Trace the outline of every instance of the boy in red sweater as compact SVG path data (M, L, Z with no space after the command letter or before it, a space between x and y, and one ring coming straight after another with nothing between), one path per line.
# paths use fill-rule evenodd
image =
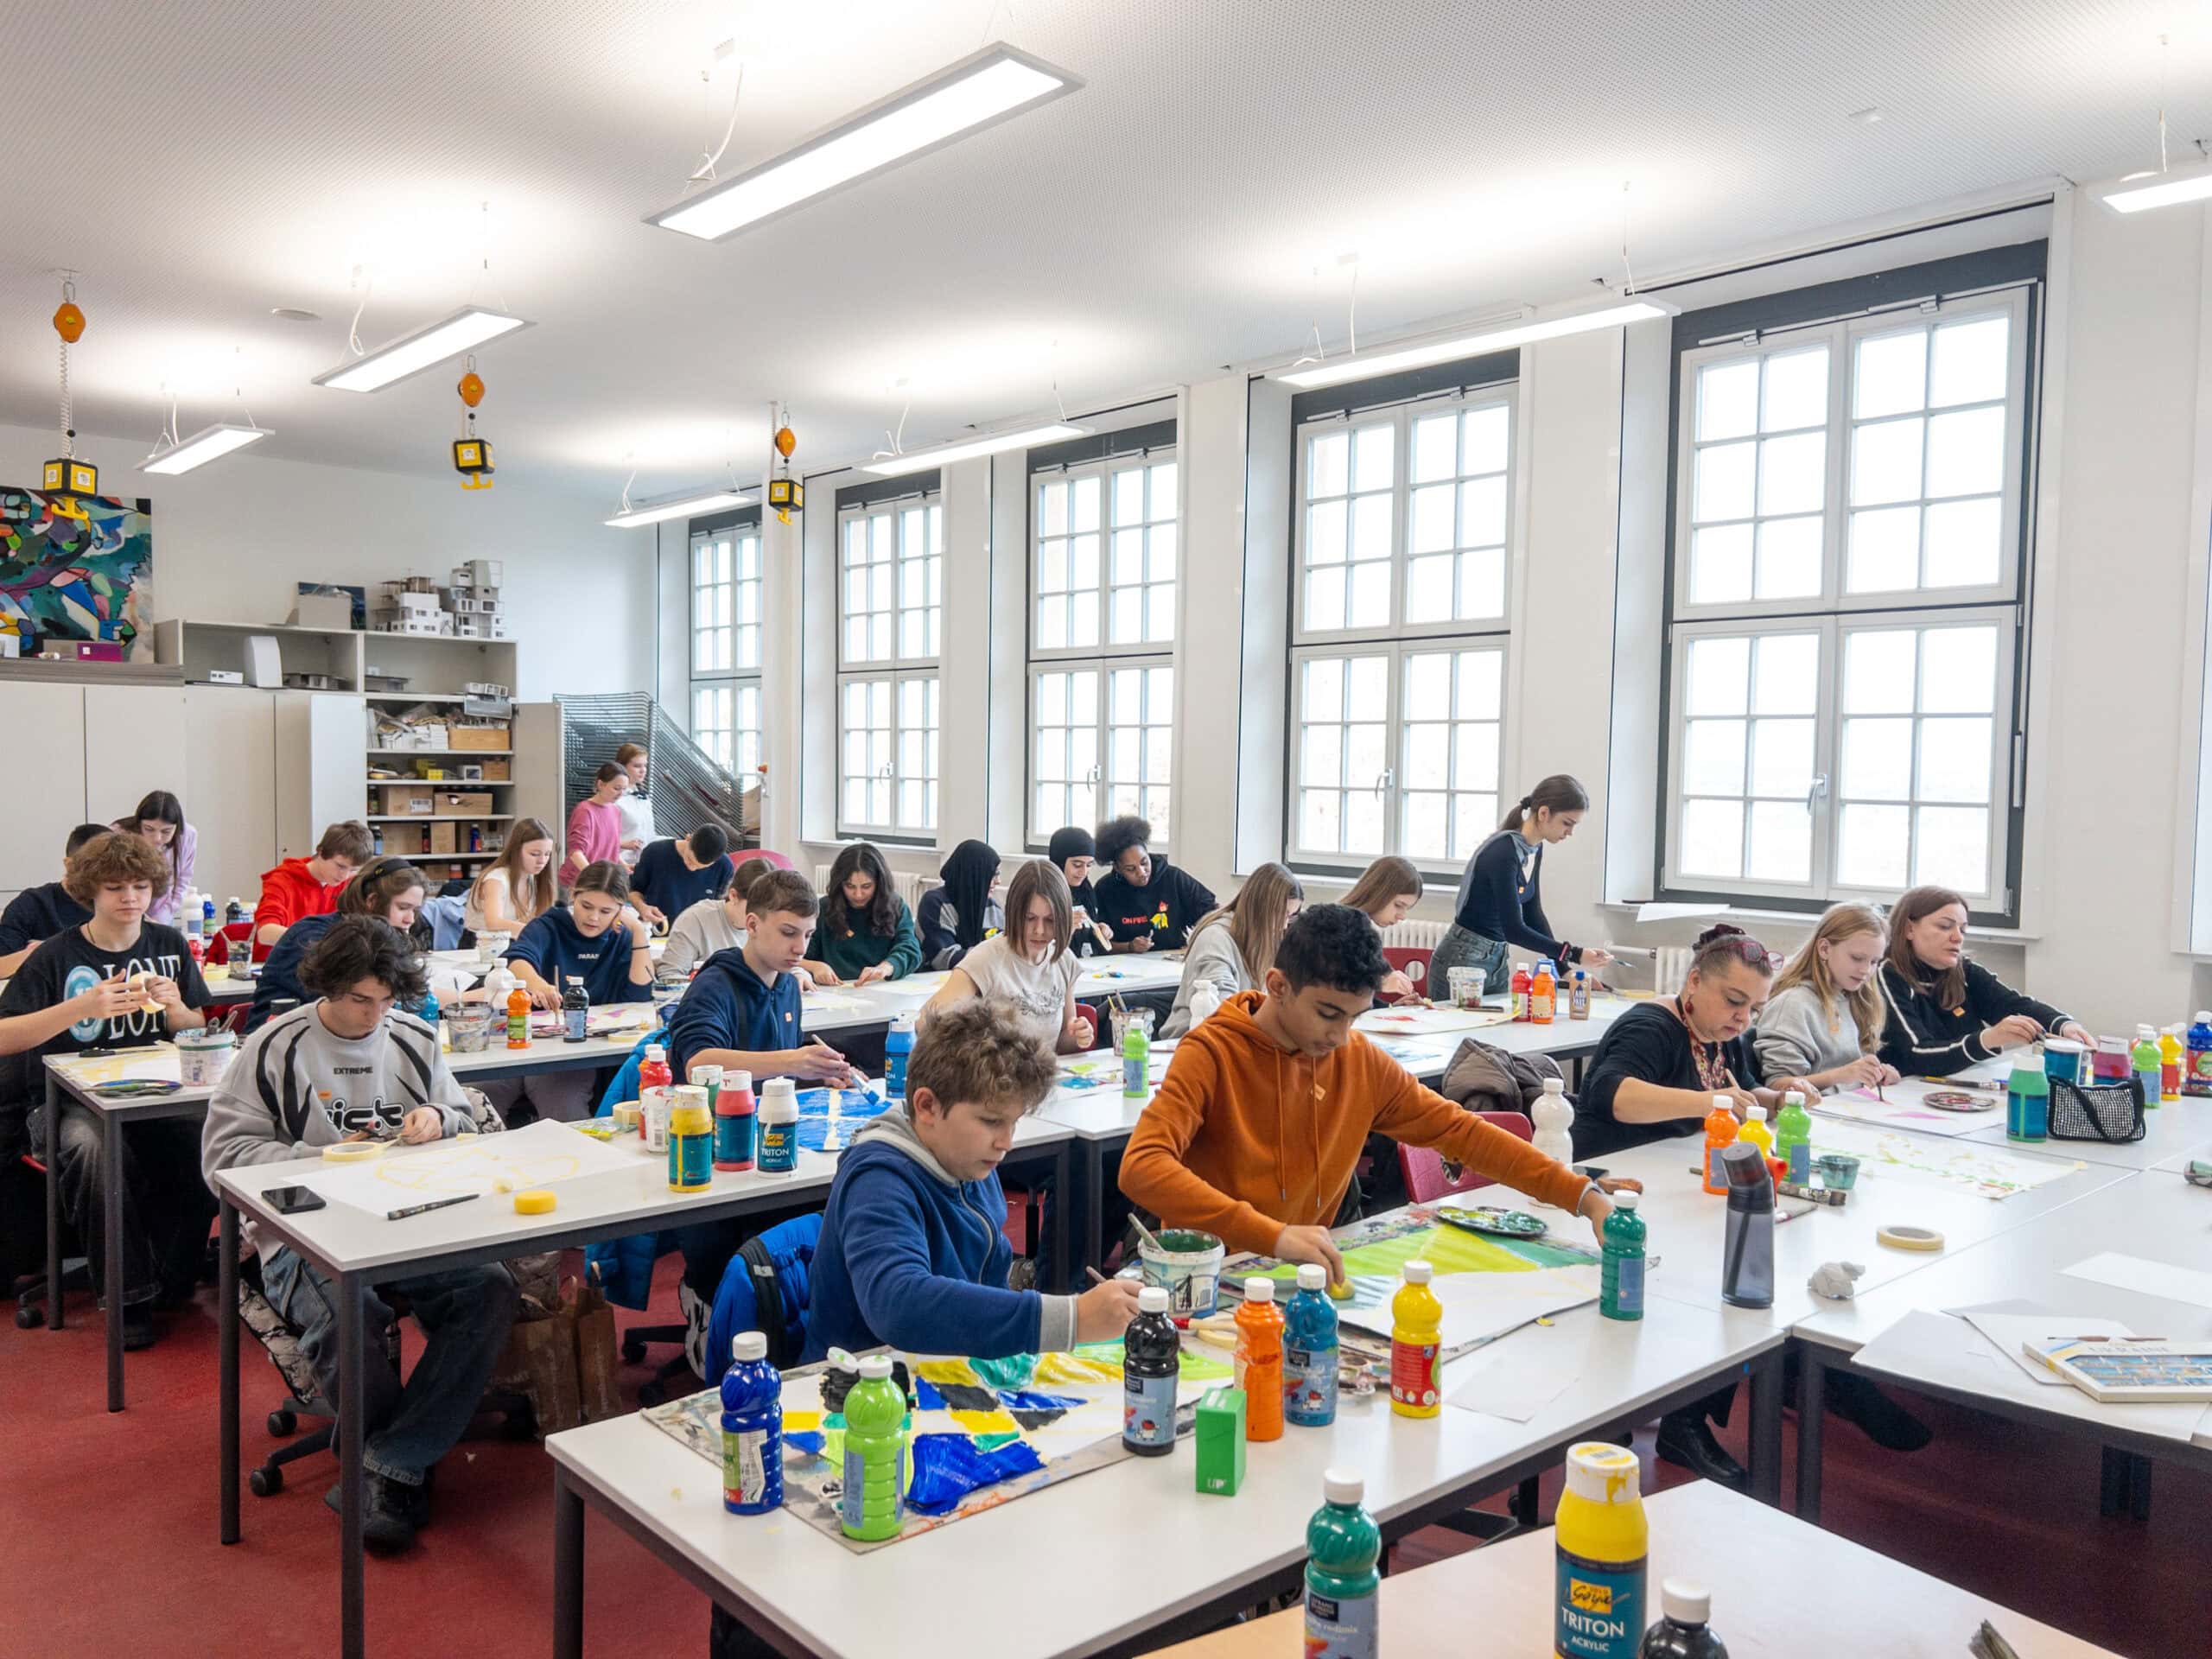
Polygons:
M340 890L374 854L372 833L358 820L328 825L322 835L312 858L289 857L263 875L260 897L253 918L256 959L261 958L291 925L306 918L333 912Z

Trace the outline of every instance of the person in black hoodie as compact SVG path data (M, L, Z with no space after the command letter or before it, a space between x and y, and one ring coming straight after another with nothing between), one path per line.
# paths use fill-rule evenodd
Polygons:
M1111 938L1098 918L1096 891L1091 879L1096 861L1096 843L1090 830L1069 825L1052 833L1048 844L1048 857L1068 881L1075 932L1070 950L1080 958L1104 953L1110 948Z
M1154 949L1177 950L1186 944L1192 927L1217 906L1216 896L1192 876L1150 854L1151 825L1141 817L1124 815L1101 827L1095 838L1096 861L1109 868L1095 883L1093 916L1109 928L1116 953L1138 953Z
M1925 885L1907 891L1891 909L1889 951L1878 973L1886 1016L1879 1057L1906 1076L1948 1077L2009 1048L2029 1044L2048 1033L2087 1044L2094 1040L2088 1031L2059 1009L2016 990L1965 957L1964 940L1968 912L1965 899L1948 889Z
M1001 861L998 853L984 842L970 839L961 842L940 867L941 885L922 898L917 918L923 966L931 970L948 970L988 937L1004 930L1003 909L995 893Z

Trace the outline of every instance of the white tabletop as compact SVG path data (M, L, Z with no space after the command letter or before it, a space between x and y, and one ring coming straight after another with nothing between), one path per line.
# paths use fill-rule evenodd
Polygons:
M805 1031L812 1036L886 1027L898 1015L918 1011L950 978L949 971L930 971L860 987L847 985L808 992L802 1000L802 1020ZM1104 957L1079 975L1075 988L1077 999L1097 999L1117 994L1134 995L1174 989L1179 983L1183 963L1179 954Z
M2092 1141L2051 1141L2037 1144L2035 1149L2121 1168L2142 1170L2158 1167L2177 1169L2189 1157L2212 1158L2212 1099L2195 1098L2165 1103L2145 1112L2145 1136L2137 1142L2107 1143ZM1970 1139L1985 1144L2008 1145L2001 1128L1974 1132Z
M917 1611L945 1606L945 1586L971 1581L976 1562L989 1562L990 1649L999 1657L1089 1652L1129 1644L1142 1630L1305 1557L1305 1524L1319 1501L1324 1469L1341 1465L1363 1471L1369 1510L1385 1520L1504 1473L1533 1451L1624 1421L1685 1383L1769 1351L1783 1336L1758 1318L1733 1311L1660 1305L1635 1325L1603 1320L1589 1307L1528 1329L1445 1368L1446 1392L1492 1357L1545 1345L1584 1357L1575 1381L1525 1425L1447 1407L1433 1420L1395 1418L1384 1396L1346 1400L1329 1429L1287 1428L1282 1441L1250 1445L1244 1487L1229 1499L1194 1492L1194 1452L1186 1442L1166 1458L1128 1459L860 1558L789 1514L737 1518L722 1511L718 1468L634 1415L551 1436L546 1446L575 1480L635 1518L662 1548L722 1582L810 1653L880 1656L893 1630L903 1659L971 1659L978 1637L970 1619L917 1617Z

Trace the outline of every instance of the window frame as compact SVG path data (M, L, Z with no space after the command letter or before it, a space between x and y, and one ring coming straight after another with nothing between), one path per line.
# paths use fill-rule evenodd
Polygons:
M1027 620L1027 661L1032 664L1066 661L1093 662L1127 658L1171 658L1175 649L1185 561L1180 531L1180 462L1176 445L1169 444L1036 468L1028 474ZM1100 637L1096 643L1048 646L1039 644L1039 606L1046 593L1040 588L1043 535L1040 493L1046 486L1063 482L1071 487L1084 478L1097 478L1100 492L1098 582L1092 588L1051 590L1073 597L1082 592L1096 597ZM1175 539L1175 574L1164 583L1146 577L1133 584L1142 596L1162 584L1175 589L1170 632L1166 639L1116 642L1111 639L1113 613L1113 541L1117 530L1139 529L1145 536L1147 568L1154 532L1162 525L1173 527ZM1114 517L1116 478L1133 472L1145 474L1147 514L1137 525L1119 525ZM1173 512L1165 518L1153 516L1154 468L1174 467ZM1071 542L1076 533L1071 527L1065 538Z
M702 752L726 769L740 785L757 774L761 752L761 636L765 627L766 565L763 531L756 513L723 520L694 520L688 526L685 543L687 616L685 727ZM732 544L728 621L709 620L706 628L728 630L729 666L702 669L699 660L702 592L725 583L699 582L698 559L702 551L725 538ZM702 726L699 708L702 693L727 690L731 695L731 725L728 728ZM737 643L747 627L753 636L753 661L748 665L738 663ZM753 590L752 621L743 620L742 593L749 586ZM742 546L752 544L753 576L743 575ZM719 752L718 736L728 731L728 758ZM748 727L744 721L748 699L753 719Z
M1029 664L1027 678L1026 726L1027 798L1023 814L1029 846L1041 849L1054 831L1070 823L1103 823L1122 812L1113 793L1119 785L1113 777L1114 733L1120 728L1137 731L1141 768L1148 766L1147 734L1156 730L1167 733L1170 769L1166 781L1156 783L1143 776L1134 781L1138 803L1128 810L1154 823L1158 831L1152 844L1163 852L1172 851L1176 783L1173 766L1174 708L1178 685L1177 665L1172 658L1127 656L1101 659L1086 658L1040 659ZM1089 725L1094 735L1096 758L1090 779L1045 779L1039 773L1040 687L1047 675L1096 674L1096 717ZM1046 826L1038 817L1037 791L1046 786L1069 791L1085 785L1093 791L1093 811L1087 818L1066 815ZM1125 728L1113 715L1113 675L1131 672L1142 677L1141 719L1134 728ZM1164 715L1154 718L1152 675L1166 672L1168 707ZM1072 733L1084 728L1070 719L1051 729ZM1154 806L1151 797L1157 792L1168 798L1165 808Z
M865 838L903 844L935 846L942 817L942 676L938 669L881 668L840 674L836 679L836 740L834 813L835 833L841 839ZM886 763L871 774L851 773L846 770L847 702L849 687L878 684L887 687ZM936 689L937 721L923 728L925 745L934 745L919 775L910 776L902 764L909 728L904 718L902 690L912 683ZM887 779L889 813L881 823L847 814L846 785L849 779L864 776ZM929 793L931 823L918 826L905 822L900 803L905 787L910 784L921 785Z
M916 670L935 670L941 667L945 552L944 532L944 497L940 488L839 507L836 524L835 597L838 673L867 677L886 672L911 676ZM864 615L887 615L889 655L855 657L848 650L848 537L850 525L881 519L888 523L889 606L880 613L871 605ZM922 614L925 628L931 613L935 612L938 648L909 654L904 649L906 620L916 611ZM934 574L937 596L910 606L901 593L908 563L920 563L925 584ZM931 547L918 556L906 554L907 516L919 511Z

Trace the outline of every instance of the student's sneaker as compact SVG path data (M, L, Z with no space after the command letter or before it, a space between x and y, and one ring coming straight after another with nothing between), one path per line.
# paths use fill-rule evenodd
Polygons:
M365 1548L375 1554L393 1554L409 1548L414 1542L417 1524L413 1517L418 1502L427 1503L426 1497L418 1499L418 1490L372 1472L365 1474L366 1497L362 1533ZM324 1495L324 1502L333 1511L342 1515L342 1482L333 1485Z
M1688 1469L1703 1478L1741 1493L1748 1490L1748 1471L1717 1441L1703 1415L1675 1411L1662 1417L1654 1447L1658 1460Z
M138 1351L150 1347L158 1340L159 1332L155 1318L154 1305L149 1301L125 1305L122 1314L123 1347L127 1351Z

